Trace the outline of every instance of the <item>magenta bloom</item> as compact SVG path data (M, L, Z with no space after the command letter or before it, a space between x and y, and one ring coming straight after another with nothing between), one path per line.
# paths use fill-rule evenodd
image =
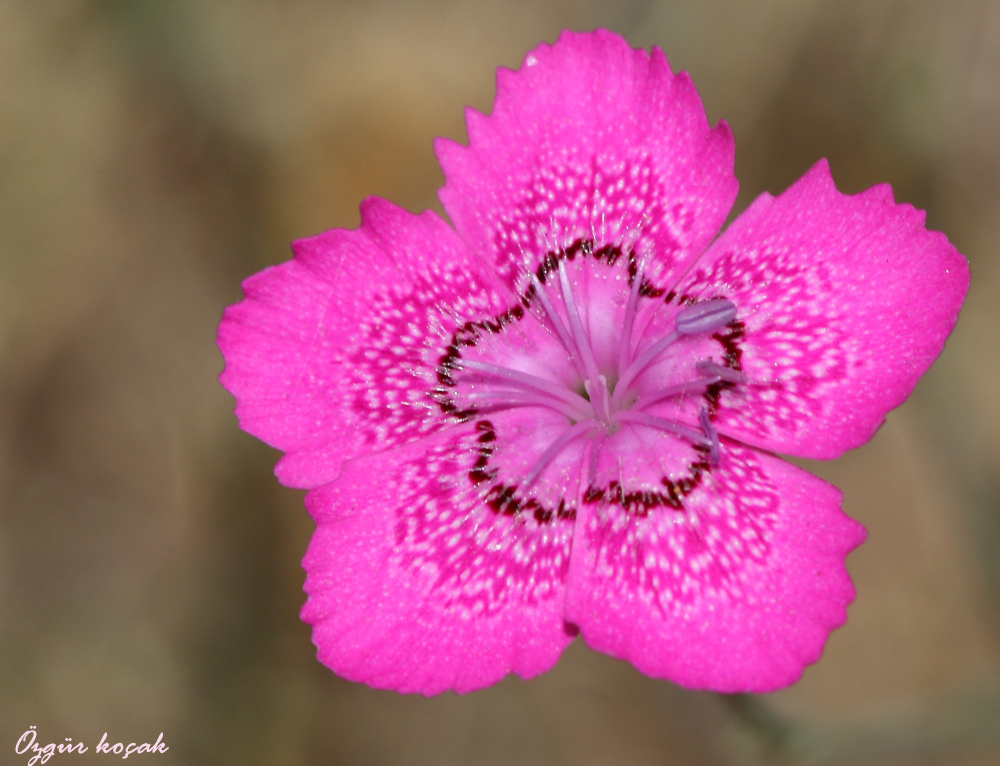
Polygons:
M968 286L968 264L940 233L926 231L922 212L895 203L887 185L850 197L837 192L824 160L778 198L763 194L716 240L736 195L732 136L724 122L711 130L689 77L672 74L661 50L635 51L613 33L565 34L529 54L519 72L500 69L493 115L468 112L469 147L442 140L435 146L448 182L439 194L455 229L430 212L415 216L379 198L365 200L358 231L334 230L293 244L295 259L245 280L245 300L227 310L218 333L227 367L220 380L236 397L241 427L285 453L275 470L282 483L311 490L305 501L318 526L305 558L307 602L303 610L323 662L345 678L406 692L468 691L494 683L511 671L528 678L549 669L577 632L592 647L685 686L731 692L772 690L794 682L820 655L829 632L843 623L854 593L843 559L866 536L862 527L841 513L839 491L773 454L830 459L867 441L941 351Z

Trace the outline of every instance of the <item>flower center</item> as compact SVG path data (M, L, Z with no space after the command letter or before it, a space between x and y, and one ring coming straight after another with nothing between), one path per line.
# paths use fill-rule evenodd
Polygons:
M604 442L624 428L654 431L684 442L700 454L688 470L697 475L720 461L721 444L712 420L721 390L743 384L738 343L744 326L736 320L736 305L722 296L698 302L659 288L646 278L648 261L611 244L596 250L592 241L579 240L569 247L548 254L534 274L525 275L526 288L515 307L489 321L465 323L454 335L438 366L435 399L446 413L463 420L517 408L534 407L558 414L556 434L503 489L504 498L528 491L558 456L580 442L588 442L588 496L626 495L624 486L595 488L596 465ZM493 445L473 480L497 479L487 468Z

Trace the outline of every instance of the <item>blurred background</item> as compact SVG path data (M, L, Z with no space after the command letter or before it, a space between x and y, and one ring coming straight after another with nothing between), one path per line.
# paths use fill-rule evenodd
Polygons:
M0 751L3 764L27 762L12 752L20 734L35 724L41 742L84 741L87 755L55 755L55 763L105 763L92 749L105 731L111 742L153 742L162 730L169 752L142 761L169 764L856 764L983 766L1000 764L1000 318L996 314L1000 292L1000 3L983 0L549 0L545 2L430 0L0 0ZM515 678L466 697L409 698L343 682L315 661L307 627L300 623L301 558L312 529L299 492L280 487L270 472L278 454L238 430L230 398L215 382L222 363L213 339L222 308L241 299L240 280L289 256L288 241L333 227L356 227L360 199L376 193L415 211L440 208L434 192L444 182L430 145L438 134L464 141L463 105L490 111L496 66L518 67L526 51L565 28L588 30L599 25L622 33L636 46L660 45L675 68L691 72L711 121L727 118L736 136L741 209L761 191L780 192L820 157L828 157L840 189L851 193L888 180L898 199L927 210L929 227L944 231L972 263L973 282L965 310L939 362L870 444L832 463L807 465L845 491L845 510L870 528L869 541L848 559L859 593L847 625L833 635L823 659L792 689L771 695L727 697L684 691L574 643L553 672L527 683Z

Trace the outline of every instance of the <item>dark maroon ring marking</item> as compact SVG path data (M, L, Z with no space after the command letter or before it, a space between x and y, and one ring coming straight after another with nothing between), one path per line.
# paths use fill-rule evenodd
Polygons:
M458 368L463 349L475 346L484 335L500 333L509 325L524 318L536 297L536 286L530 284L515 306L489 320L468 321L455 331L435 370L438 384L430 393L444 414L461 422L467 422L479 414L476 407L460 408L454 403L452 390L457 386L452 373ZM679 511L684 509L683 499L700 485L705 472L710 472L709 448L702 445L691 445L699 457L688 465L688 475L676 480L661 478L665 491L649 491L625 492L619 481L612 481L604 488L588 486L582 499L589 504L603 502L616 505L638 517L645 517L652 508L665 507ZM484 495L484 502L495 514L509 516L531 513L538 524L547 524L555 520L574 520L577 511L562 498L556 508L548 508L533 498L524 499L517 495L518 485L497 482ZM613 267L622 257L622 248L609 244L595 251L593 240L578 239L564 250L547 252L536 271L537 280L543 284L551 273L557 270L560 259L572 261L579 255L593 258ZM477 421L477 460L467 474L473 487L497 480L498 469L489 467L497 436L494 426L488 419ZM741 372L742 352L740 343L745 334L745 324L733 319L723 331L710 336L722 346L723 366ZM664 303L690 307L697 301L691 296L663 290L644 279L638 294L646 298L664 297ZM736 385L727 380L709 384L703 394L709 415L713 420L723 391ZM628 254L628 269L630 286L638 272L638 260L631 249Z

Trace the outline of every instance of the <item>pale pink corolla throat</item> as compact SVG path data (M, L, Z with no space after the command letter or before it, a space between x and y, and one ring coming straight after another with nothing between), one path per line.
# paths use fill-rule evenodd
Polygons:
M595 247L592 241L579 241L557 252L547 254L537 272L529 275L518 305L490 321L469 323L457 331L439 365L437 399L444 411L463 420L487 413L522 407L541 407L565 417L565 426L522 476L514 477L522 488L531 485L561 452L579 440L590 440L590 469L605 437L615 434L623 427L644 428L670 434L701 451L708 466L719 464L720 440L712 421L719 390L745 383L736 352L721 344L722 364L705 355L692 356L694 346L684 342L704 335L723 343L719 331L736 328L736 304L721 296L697 302L656 287L644 277L646 262L631 252L623 259L620 246ZM656 405L690 396L704 396L705 402L696 409L693 422L665 416ZM645 372L666 360L690 371L682 380L654 386L642 383ZM592 325L597 309L587 304L588 298L621 317L617 332ZM534 331L548 351L526 350L515 343L513 324L530 334ZM664 310L677 311L666 331L650 331L650 316ZM591 335L604 335L604 349ZM626 266L626 275L608 271ZM611 336L613 353L609 355L607 336Z

